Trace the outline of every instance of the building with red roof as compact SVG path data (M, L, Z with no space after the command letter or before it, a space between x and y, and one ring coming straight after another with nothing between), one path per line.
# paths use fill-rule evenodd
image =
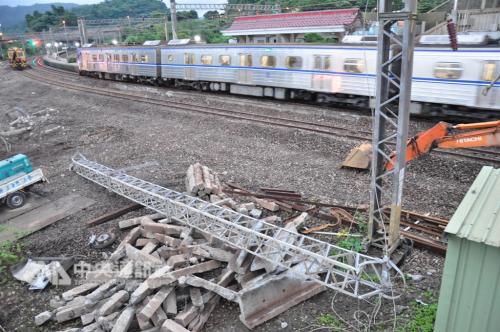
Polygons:
M352 8L350 9L345 9L291 13L284 13L267 15L245 16L235 18L231 26L222 32L226 36L236 37L240 43L276 43L299 42L303 41L305 33L317 33L327 37L331 37L335 39L341 39L346 32L349 32L361 26L360 12L358 8Z

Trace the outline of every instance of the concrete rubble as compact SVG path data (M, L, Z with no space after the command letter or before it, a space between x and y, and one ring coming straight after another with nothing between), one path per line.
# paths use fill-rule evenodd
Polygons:
M324 286L312 280L306 280L298 274L284 272L273 263L280 254L265 245L263 249L264 258L254 256L241 249L235 248L216 240L212 234L189 228L173 217L169 218L159 214L150 214L120 221L118 225L122 232L126 232L121 241L105 262L101 262L99 271L88 272L82 284L51 300L50 309L35 316L36 325L41 325L51 320L65 322L79 319L82 326L81 331L111 331L115 332L134 331L201 331L221 300L236 302L240 308L240 319L248 328L252 328L280 314L289 308L325 290ZM271 222L281 222L281 218L268 213L278 211L279 206L271 200L252 198L250 202L238 203L224 193L217 174L207 167L197 163L189 166L186 176L186 189L192 195L199 196L215 204ZM295 233L309 216L305 212L288 221L285 228Z
M128 232L107 261L100 265L102 270L89 272L82 284L66 291L51 301L50 308L35 316L35 324L41 325L53 320L62 323L78 319L83 327L79 331L189 331L201 331L221 299L237 303L241 309L240 319L247 327L252 328L278 315L289 308L323 291L325 287L313 281L307 281L293 275L275 270L268 274L264 268L256 271L250 270L255 257L216 241L210 241L211 237L196 230L186 231L186 227L173 220L160 219L145 216L120 222L120 227ZM144 271L151 272L140 279L140 273Z

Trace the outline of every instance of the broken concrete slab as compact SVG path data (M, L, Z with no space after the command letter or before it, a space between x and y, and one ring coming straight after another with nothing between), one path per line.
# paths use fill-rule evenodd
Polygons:
M307 281L302 278L297 278L287 275L281 275L277 276L271 276L250 288L243 289L239 292L240 318L244 325L251 329L260 324L280 314L295 305L325 290L326 287L314 281Z

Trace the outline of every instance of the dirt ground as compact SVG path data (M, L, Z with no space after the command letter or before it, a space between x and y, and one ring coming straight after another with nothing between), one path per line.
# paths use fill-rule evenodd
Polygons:
M27 135L18 141L12 141L12 152L8 153L0 147L0 160L15 153L24 153L46 173L50 183L35 190L51 200L73 193L92 198L96 204L19 241L22 257L76 255L88 261L100 260L103 252L111 252L113 248L98 250L89 248L87 243L91 232L110 229L119 233L116 221L146 212L139 211L89 230L84 224L87 220L124 205L128 202L69 171L71 157L78 152L83 153L87 158L115 168L148 165L127 172L131 175L179 190L183 190L183 174L190 164L200 162L218 172L224 181L237 183L247 188L276 187L294 190L326 202L354 205L369 203L369 173L339 168L343 158L358 142L346 139L204 115L72 91L33 81L0 64L0 121L8 121L6 114L17 106L30 113L50 108L50 123L62 128L46 135ZM403 208L449 219L483 165L478 162L442 155L432 154L413 162L407 167ZM338 125L360 130L370 130L371 123L369 113L328 109L305 105L230 96L215 95L109 82L99 82L91 78L71 78L97 86L110 86L183 101L187 100L203 104L253 110ZM355 310L363 310L370 314L375 310L378 299L361 301L326 291L260 326L254 331L310 331L321 327L318 321L328 313L337 318L335 324L323 330L364 331L363 319L354 319ZM416 299L437 301L444 258L426 251L414 250L402 268L405 273L424 276L421 281L408 281L407 292L395 302L384 300L376 317L378 322L388 321L369 330L392 330L392 321L397 312L399 328L410 316L409 303ZM50 324L43 327L35 327L33 317L38 313L49 309L49 299L63 291L52 286L37 292L29 291L26 286L3 272L0 290L0 325L7 331L53 331L77 325L78 321L63 325ZM238 319L239 311L237 305L222 301L206 325L206 331L248 331ZM431 121L413 120L411 133L432 126Z

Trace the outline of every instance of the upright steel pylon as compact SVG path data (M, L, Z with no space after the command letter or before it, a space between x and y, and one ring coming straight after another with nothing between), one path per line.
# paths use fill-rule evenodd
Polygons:
M416 12L416 0L405 0L405 8L400 11L394 11L391 0L379 0L378 20L379 24L376 97L376 105L373 123L373 150L369 225L368 230L368 237L371 244L381 246L386 254L390 254L399 244L399 233L403 186L405 174L405 161L410 109ZM396 152L397 156L393 169L389 171L384 167L390 160L391 142L396 144ZM400 21L404 22L402 35L397 35L393 30L394 26ZM383 210L390 207L390 213L388 229Z

